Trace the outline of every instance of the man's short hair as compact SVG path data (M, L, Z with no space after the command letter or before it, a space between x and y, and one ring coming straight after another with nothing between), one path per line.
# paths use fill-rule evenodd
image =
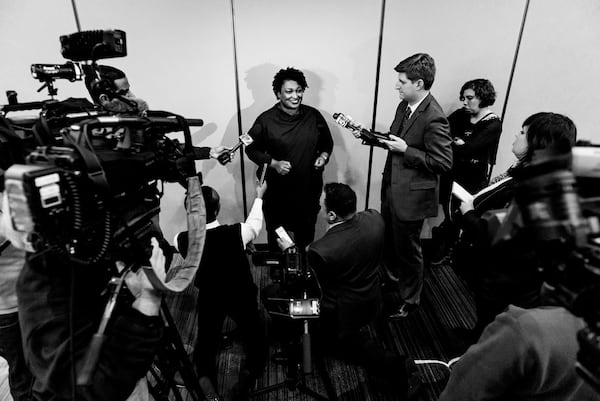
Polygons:
M424 89L429 90L432 86L434 81L436 70L434 59L429 55L425 53L418 53L401 61L394 69L399 73L405 73L408 79L414 82L419 79L422 79L424 83Z
M273 90L276 96L278 95L284 82L288 80L295 81L304 89L309 88L305 77L302 71L299 70L292 67L287 67L289 68L279 70L274 77L272 84Z
M528 146L524 161L528 162L532 160L533 155L536 150L540 150L547 149L551 147L560 154L570 152L576 141L577 133L576 126L570 118L557 113L545 112L539 112L528 117L522 124L523 127L527 126L527 142Z
M85 80L85 84L88 91L94 102L99 103L99 99L100 95L114 92L117 89L115 85L114 81L118 79L126 78L126 74L120 69L106 65L99 65L96 69L97 76L90 74L86 75Z
M355 193L348 185L341 183L327 183L324 188L325 196L325 206L327 211L331 211L342 217L347 217L356 212L357 197Z
M206 210L207 222L208 223L215 221L219 212L220 208L220 197L216 190L209 186L202 186L201 188Z
M496 92L492 84L489 80L485 79L475 79L467 82L463 85L460 91L460 96L461 102L464 98L464 93L468 88L474 91L476 97L480 99L480 103L479 107L481 108L490 106L494 104L496 99Z

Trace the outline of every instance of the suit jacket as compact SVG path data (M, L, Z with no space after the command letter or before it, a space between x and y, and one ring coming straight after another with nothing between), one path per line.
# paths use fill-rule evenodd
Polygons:
M405 123L402 132L398 132L408 104L405 100L400 103L390 129L391 134L398 136L406 141L408 147L405 153L388 152L382 185L382 199L387 186L391 186L392 206L395 215L401 220L410 221L436 216L438 211L439 185L439 174L450 170L452 166L452 151L451 140L448 122L441 107L432 95L429 93Z
M384 234L384 222L382 217L376 210L370 209L357 214L351 219L333 227L320 239L312 243L308 251L308 260L309 264L315 272L321 288L322 294L321 306L322 316L326 313L336 316L338 327L345 329L358 328L370 322L378 314L381 303L381 292L378 274L378 268L383 254Z

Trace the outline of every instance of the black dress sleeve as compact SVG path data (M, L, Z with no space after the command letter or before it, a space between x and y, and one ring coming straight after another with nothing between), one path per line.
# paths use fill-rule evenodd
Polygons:
M321 114L317 110L316 114L317 122L317 128L319 132L318 140L317 145L317 150L318 154L326 152L331 155L333 148L333 140L328 126L325 120Z
M249 131L248 134L252 137L253 141L245 150L250 160L252 160L256 165L271 164L272 157L267 150L267 135L266 128L260 116L259 116Z

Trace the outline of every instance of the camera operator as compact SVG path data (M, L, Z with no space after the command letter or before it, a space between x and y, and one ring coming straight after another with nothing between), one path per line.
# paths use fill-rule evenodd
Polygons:
M85 83L88 90L94 102L107 111L115 113L127 113L136 112L140 114L146 113L149 107L146 101L135 96L131 90L127 76L123 71L111 66L105 65L99 65L97 68L97 78L92 74L86 74Z
M146 101L135 96L131 90L127 76L123 71L111 66L105 65L98 65L97 70L98 78L91 74L86 76L85 84L94 102L100 106L105 110L114 113L137 113L144 115L149 112L149 107ZM223 153L230 150L222 145L214 148L194 146L194 152L196 160L202 160L211 158L216 159Z
M25 265L17 284L20 318L26 357L35 379L33 390L37 400L124 400L132 391L137 381L144 376L150 366L162 336L163 328L161 320L158 316L161 296L152 286L141 269L127 275L126 282L135 299L131 305L123 306L118 309L107 331L107 339L103 346L90 387L74 386L75 373L81 370L90 339L96 330L105 304L102 294L115 263L108 260L92 265L77 265L56 250L49 250L28 254ZM164 257L154 238L151 265L164 267Z
M311 244L307 252L308 265L313 269L320 285L322 294L318 329L315 335L315 342L319 353L331 349L335 356L350 363L356 363L363 366L368 373L384 379L395 385L400 384L398 390L414 396L421 382L415 372L411 369L411 382L407 385L407 367L411 364L404 357L383 349L380 345L367 338L361 330L380 318L382 302L381 286L378 271L383 255L385 225L382 216L376 211L372 209L356 213L356 194L348 185L339 183L329 183L325 185L324 209L329 227L325 235ZM280 248L286 248L290 245L279 240Z
M233 391L233 399L246 399L256 380L263 372L267 350L267 344L264 323L260 317L257 296L258 289L253 280L249 263L245 250L247 245L257 237L261 230L263 223L262 198L268 185L264 183L256 187L256 198L245 222L233 224L221 224L217 219L220 208L220 197L214 189L208 186L203 186L202 191L205 202L207 221L205 247L195 279L195 284L199 290L197 300L198 322L198 333L194 356L201 387L207 400L214 401L223 399L216 392L217 377L216 360L224 320L227 315L234 320L245 341L246 357L246 368L241 369L239 381ZM186 243L187 237L186 232L178 234L176 241L179 249L187 249Z
M22 161L22 147L18 138L10 128L1 115L0 117L0 171L2 175L0 179L0 294L0 357L6 359L9 369L9 385L11 394L14 401L25 401L32 400L31 390L33 381L32 376L26 364L21 339L21 333L18 320L18 309L16 291L16 283L24 262L25 252L13 245L10 240L17 241L23 241L19 238L7 239L6 227L8 227L7 200L5 196L3 171L14 163Z
M25 361L21 339L21 333L18 318L18 309L16 291L16 282L24 262L25 252L13 246L4 234L4 230L0 228L0 273L2 278L0 282L0 356L8 361L9 369L9 386L13 400L18 401L32 400L31 390L33 379ZM4 208L5 198L1 191L0 205ZM1 214L4 220L4 210Z
M112 256L112 246L102 260L94 263L81 263L73 261L65 251L56 246L43 249L27 255L25 264L17 283L17 292L19 303L19 315L25 355L35 379L33 389L34 396L39 400L124 400L130 395L139 379L143 378L148 370L163 339L163 325L159 313L162 297L147 278L143 267L134 272L130 270L124 278L131 295L130 303L118 302L105 332L105 338L89 384L84 386L75 385L75 377L82 369L92 336L99 327L107 297L106 285L117 269L121 271L124 264ZM165 258L156 238L151 238L152 252L149 263L160 279L165 277ZM199 198L200 186L196 178L190 178L190 197Z

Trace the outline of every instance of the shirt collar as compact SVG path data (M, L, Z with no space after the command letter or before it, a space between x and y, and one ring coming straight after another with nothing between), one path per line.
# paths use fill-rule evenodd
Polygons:
M346 221L338 221L338 222L331 224L328 225L327 230L328 231L334 227L341 224L345 222Z
M409 107L411 111L411 116L419 106L425 99L428 95L430 93L426 93L428 94L426 95L413 105L410 105L409 103L408 107Z
M221 225L218 221L219 220L216 220L212 222L206 224L206 229L212 229L217 227Z

